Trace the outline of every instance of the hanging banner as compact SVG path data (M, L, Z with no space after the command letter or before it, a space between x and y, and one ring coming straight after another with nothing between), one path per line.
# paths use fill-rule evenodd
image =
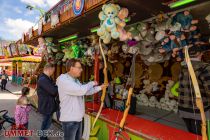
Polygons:
M0 46L0 58L3 57L4 57L4 55L3 46Z
M25 34L23 32L22 37L22 43L23 43L25 38Z
M12 52L10 46L6 46L6 47L8 54L9 57L12 57Z
M73 11L76 16L81 15L82 12L84 7L84 0L74 0L73 3Z
M11 43L9 46L11 50L11 53L13 57L16 56L20 55L19 54L17 45L15 43Z
M51 28L54 28L59 22L59 15L57 14L52 14L51 17Z
M19 50L19 54L22 55L27 55L28 51L28 49L26 45L24 44L20 44L19 48L18 46Z
M39 21L38 26L38 35L41 35L43 26L43 19L42 17Z
M29 30L29 39L33 37L33 28L32 26Z
M5 58L8 58L9 57L9 53L6 46L4 46L2 47Z

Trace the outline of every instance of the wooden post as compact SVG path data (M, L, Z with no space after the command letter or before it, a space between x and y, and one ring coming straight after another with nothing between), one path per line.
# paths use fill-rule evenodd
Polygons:
M17 64L17 85L22 85L22 61L18 61Z
M99 54L97 53L95 53L95 57L94 66L94 79L95 81L99 82ZM94 94L94 98L96 102L98 98L98 94Z
M17 68L16 61L13 61L12 64L12 83L16 83L17 72Z

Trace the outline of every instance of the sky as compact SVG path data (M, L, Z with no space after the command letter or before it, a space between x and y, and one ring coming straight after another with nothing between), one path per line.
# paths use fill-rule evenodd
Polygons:
M47 11L59 1L61 0L0 0L0 38L7 40L16 41L22 38L22 34L23 32L27 32L29 28L30 28L36 24L36 26L40 16L39 11L35 10L29 11L31 10L26 9L26 5L28 4L39 7Z

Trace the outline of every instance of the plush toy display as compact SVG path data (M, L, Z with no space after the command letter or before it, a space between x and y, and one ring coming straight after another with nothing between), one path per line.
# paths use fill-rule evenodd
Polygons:
M73 58L73 57L72 53L73 55L72 51L73 52L71 48L69 47L65 47L63 50L64 56L62 60L64 62L71 58Z
M62 58L64 57L64 53L62 52L58 52L57 54L56 52L55 60L55 64L56 64L60 65L62 62Z
M53 38L49 37L48 37L46 38L45 39L46 43L47 51L50 55L50 53L54 53L58 52L58 50L54 43L53 42Z
M207 18L205 18L208 23L209 27L210 30L210 14L205 17ZM210 37L209 39L209 44L210 42Z
M45 52L42 52L46 50L46 47L44 38L40 37L38 39L38 44L40 45L36 46L39 48L35 51L33 52L37 55L41 55Z
M171 91L171 89L173 86L174 85L174 81L170 80L169 79L167 85L166 83L166 88L165 93L169 95L170 98L173 98L174 96Z
M155 106L159 103L158 102L155 96L151 96L149 100L149 106L152 107L157 107Z
M149 100L146 94L142 93L136 96L137 98L137 104L139 105L148 106L149 104Z
M176 82L171 88L170 90L173 96L179 97L177 96L179 96L179 92L177 91L179 88L179 82Z
M118 62L119 54L120 46L117 44L113 44L111 48L108 50L108 55L107 53L108 59L108 60L110 63L114 63Z
M153 88L150 82L150 80L143 80L143 85L144 83L143 90L140 91L140 93L151 95L152 95L152 90Z
M123 20L124 17L125 19L124 13L126 13L124 9L122 9L121 14L120 11L121 9L119 5L113 4L105 4L104 6L103 4L102 10L99 14L99 18L101 21L101 25L97 32L97 33L103 41L106 44L110 43L111 39L111 38L115 39L119 38L120 34L117 29L117 26L124 28L123 27L126 25L124 21ZM120 14L120 18L117 16ZM120 19L121 17L122 19Z
M177 22L181 24L182 30L187 32L192 24L197 24L198 22L198 20L193 20L193 18L189 11L185 11L183 12L178 13L173 17L172 21L172 25L176 24Z
M209 25L209 30L210 28L210 14L205 17L207 18L205 18Z

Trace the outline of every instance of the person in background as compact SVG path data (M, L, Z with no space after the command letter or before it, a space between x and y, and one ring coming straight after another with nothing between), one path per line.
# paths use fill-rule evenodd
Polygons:
M109 70L107 70L107 73L109 85L107 89L107 93L105 97L105 103L104 101L105 105L103 106L110 108L112 107L113 103L112 99L113 93L113 87L111 83L112 79L111 74ZM104 63L102 62L100 62L99 65L99 84L103 84L104 82L104 75L103 71L104 67ZM101 97L102 92L98 93L101 95L98 97Z
M188 68L185 61L183 61L181 71L180 75L179 80L180 87L179 85L178 112L179 116L183 119L187 127L188 131L192 133L201 135L201 121L200 110L197 108L196 103L196 98L195 93L190 75L188 71ZM210 118L210 64L202 62L201 59L202 61L203 52L208 48L204 47L198 47L192 46L194 47L189 48L189 53L191 60L192 64L196 74L196 78L198 81L199 86L204 107L205 114L207 119Z
M4 90L6 90L6 85L8 80L9 82L9 78L5 71L4 69L1 77L1 88L2 92Z
M38 110L42 116L42 122L41 129L42 131L47 130L50 128L52 121L52 117L53 113L57 111L58 108L57 107L56 97L58 96L58 91L57 87L53 81L51 77L54 73L55 72L55 68L54 65L50 64L46 64L44 67L43 73L40 75L37 84L38 104ZM49 139L45 136L42 136L41 135L40 140L46 140Z
M61 74L57 79L57 83L59 95L60 103L60 110L61 112L60 117L60 121L61 121L64 133L64 140L80 140L82 135L82 120L84 116L85 112L85 103L84 96L87 95L93 95L93 94L98 92L104 88L108 86L106 85L97 86L98 84L97 82L93 81L83 85L78 79L81 75L83 69L80 61L76 59L71 59L66 62L66 69L67 73L65 74Z
M17 104L15 110L15 118L16 128L18 128L20 130L27 130L28 128L29 117L29 113L31 109L28 98L27 97L28 93L29 95L30 90L31 89L27 87L23 87L22 90L22 96L18 99ZM27 138L21 137L19 137L20 140L24 140Z

